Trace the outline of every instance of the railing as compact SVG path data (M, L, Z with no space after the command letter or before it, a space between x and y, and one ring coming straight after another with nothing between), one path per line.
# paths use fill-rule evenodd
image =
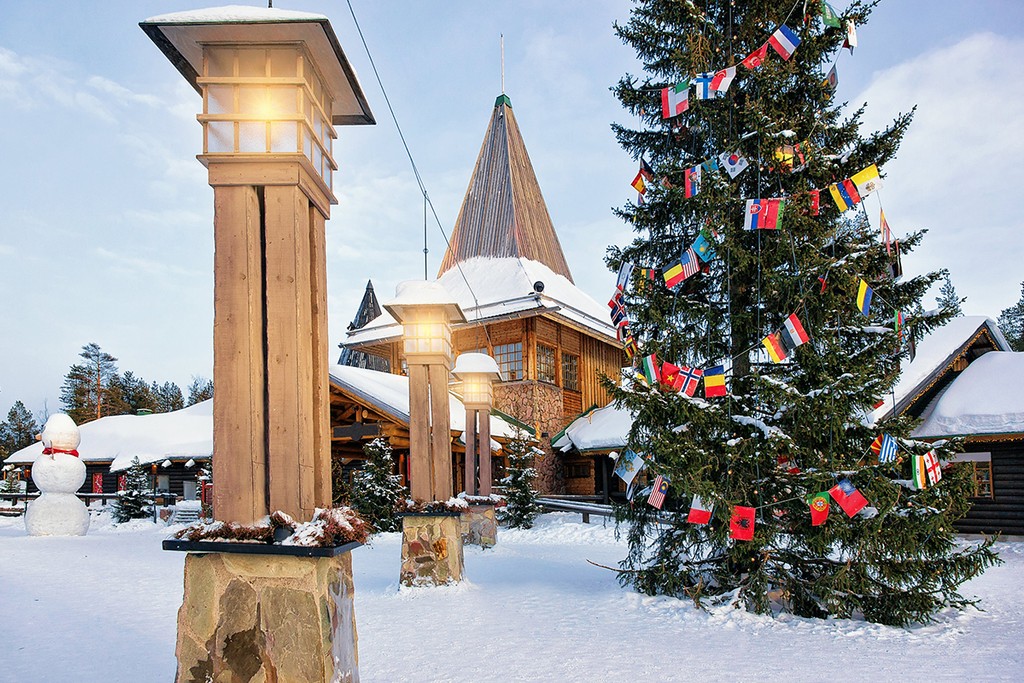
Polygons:
M10 501L10 505L17 505L19 501L29 502L38 498L41 493L0 493L0 504L4 501ZM107 505L108 500L115 500L119 497L117 493L77 493L76 496L87 504L99 499L102 505ZM176 504L178 498L177 494L161 493L155 496L149 495L151 505L154 501L161 506L167 506Z
M614 513L611 506L594 502L601 497L591 496L575 496L555 497L547 496L537 498L538 504L546 511L558 511L575 512L581 514L583 523L589 523L591 514L608 518L614 518Z

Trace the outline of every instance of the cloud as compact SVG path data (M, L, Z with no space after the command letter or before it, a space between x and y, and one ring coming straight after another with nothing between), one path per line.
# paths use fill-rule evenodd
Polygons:
M97 76L90 76L86 82L88 86L104 94L112 96L122 103L127 104L141 104L152 107L156 107L163 106L163 101L156 96L136 93L115 82L103 77Z
M12 246L4 244L0 244L0 256L14 255L16 251Z
M1016 301L1024 251L1011 162L1024 156L1024 136L1019 135L1019 112L1024 105L1024 72L1006 67L1024 60L1024 41L983 32L875 74L866 90L852 102L869 102L865 125L873 131L884 126L899 112L907 112L916 104L918 110L896 158L883 169L887 182L882 193L888 222L900 233L927 227L929 232L920 248L904 264L909 271L920 272L948 267L959 295L968 297L965 311L993 316ZM873 222L878 211L870 199L868 205ZM1005 273L1009 277L992 277L992 273Z
M104 269L108 272L131 276L139 276L150 278L162 276L177 279L185 279L196 276L195 272L174 265L162 260L145 258L118 253L103 247L97 247L93 249L93 253L110 264Z

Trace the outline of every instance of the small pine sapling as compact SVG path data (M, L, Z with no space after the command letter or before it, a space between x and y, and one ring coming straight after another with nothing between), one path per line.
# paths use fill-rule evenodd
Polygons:
M150 486L149 478L142 466L138 457L134 457L126 474L126 485L124 490L118 492L118 497L115 503L113 514L115 522L122 523L134 519L149 517L152 513L150 506L153 501L153 492Z
M394 465L391 446L384 439L376 439L363 447L367 459L362 468L354 474L350 492L351 507L358 511L361 516L373 526L374 530L382 532L399 531L401 527L401 519L395 506L407 496L406 487L402 485L400 476L393 473Z
M507 456L507 476L501 480L507 505L498 509L499 521L507 527L529 529L540 512L540 508L537 502L537 492L533 487L533 483L537 476L537 472L533 465L533 460L537 452L521 434L504 446Z

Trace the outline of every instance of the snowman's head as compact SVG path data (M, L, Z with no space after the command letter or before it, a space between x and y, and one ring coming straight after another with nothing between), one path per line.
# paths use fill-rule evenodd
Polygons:
M67 414L57 413L48 418L40 435L41 440L45 448L52 448L66 450L76 449L80 443L80 436L79 429L75 423Z

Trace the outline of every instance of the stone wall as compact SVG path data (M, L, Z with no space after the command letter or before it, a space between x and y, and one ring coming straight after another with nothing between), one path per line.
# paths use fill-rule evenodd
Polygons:
M464 570L464 557L460 518L458 514L438 515L423 515L411 514L403 517L403 539L400 583L406 586L430 586L451 584L462 581Z
M496 544L497 526L495 515L495 506L491 504L482 504L478 505L470 504L469 509L461 514L460 523L463 543L469 545L477 545L487 548L492 547Z
M538 429L539 447L545 455L536 457L534 465L538 473L535 485L539 493L564 493L565 487L561 455L553 452L551 445L551 437L559 432L567 422L563 414L562 391L559 387L543 382L529 381L499 383L494 386L495 407Z

